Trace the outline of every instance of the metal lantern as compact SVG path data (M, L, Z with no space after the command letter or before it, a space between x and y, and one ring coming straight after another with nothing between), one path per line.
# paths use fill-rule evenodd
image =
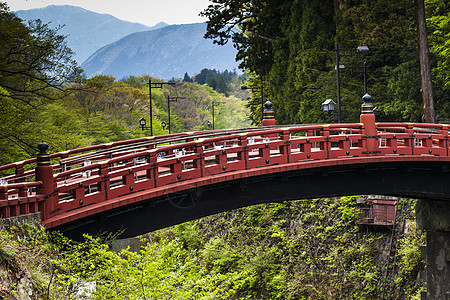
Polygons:
M322 103L323 109L323 111L326 112L331 112L335 110L335 107L336 103L331 99L327 99Z

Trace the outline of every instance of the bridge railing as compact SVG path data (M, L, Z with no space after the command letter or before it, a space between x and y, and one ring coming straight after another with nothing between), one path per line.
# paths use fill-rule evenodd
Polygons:
M27 182L25 183L18 183L0 186L0 216L4 218L8 218L13 216L17 216L25 214L34 213L42 210L45 199L44 195L36 195L36 188L41 186L43 182Z
M81 165L92 157L95 159L103 160L107 158L110 158L115 155L116 151L131 151L139 147L152 147L151 145L156 144L160 141L177 138L186 138L199 132L194 132L192 133L178 133L170 135L164 135L152 137L147 137L108 143L96 145L69 150L50 154L55 171L64 171L74 166L77 167ZM26 160L5 165L0 167L1 180L4 182L14 182L33 181L34 175L34 169L36 166L37 158L32 158Z
M377 132L376 136L367 136L363 123L347 124L315 125L268 128L258 128L246 131L202 132L198 134L181 134L150 139L139 139L78 149L51 155L53 159L58 158L58 164L53 165L53 193L45 195L38 194L41 182L22 183L16 182L25 178L34 179L34 170L20 172L3 178L4 183L0 189L0 212L2 216L11 216L25 212L44 211L44 220L82 207L107 202L114 206L113 200L129 194L159 189L163 195L166 188L176 188L179 183L198 180L212 179L214 175L278 165L316 160L340 159L369 156L406 155L448 156L448 126L435 124L385 123L376 124ZM4 171L8 166L22 170L27 164L32 165L36 160L28 160L15 165L0 167ZM377 147L368 151L367 144L368 139L377 140Z

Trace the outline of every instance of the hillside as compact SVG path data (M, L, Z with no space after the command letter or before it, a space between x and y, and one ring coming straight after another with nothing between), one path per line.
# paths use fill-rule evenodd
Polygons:
M88 77L95 75L111 75L119 79L129 75L137 76L147 74L159 78L168 79L174 77L182 78L186 71L191 75L199 72L204 68L223 70L232 70L238 67L234 59L236 52L232 45L219 46L203 38L206 28L206 23L198 23L194 24L173 25L155 30L135 33L127 36L99 50L81 65Z
M86 10L82 8L68 5L52 5L39 9L21 10L15 12L18 17L24 20L40 19L45 23L51 23L52 28L62 25L64 26L59 33L67 36L68 46L76 53L75 58L80 64L96 51L100 48L117 40L129 34L137 32L160 28L168 25L162 22L153 27L149 27L142 24L124 21L107 14L101 14Z
M112 235L99 238L86 236L83 243L75 243L56 233L48 233L30 223L19 224L0 230L0 247L3 263L0 267L0 296L5 299L166 299L169 294L171 299L313 299L317 300L332 299L418 299L422 283L419 275L424 272L419 246L423 239L422 233L415 231L412 208L404 211L410 225L408 230L395 229L400 236L394 279L384 282L391 231L387 228L382 231L356 226L358 211L355 197L329 198L256 205L207 217L150 233L141 238L141 249L139 253L126 250L111 252ZM404 199L406 207L413 207L413 201Z

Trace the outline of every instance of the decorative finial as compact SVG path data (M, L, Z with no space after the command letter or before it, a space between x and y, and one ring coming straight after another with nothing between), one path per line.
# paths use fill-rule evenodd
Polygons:
M361 113L364 114L373 114L373 104L371 103L372 99L372 96L368 94L365 94L362 98L364 102L362 105L362 109Z
M43 154L47 153L47 151L49 147L50 146L46 143L44 142L41 142L37 147L41 154Z
M372 100L372 96L370 94L366 93L362 98L364 102L370 103Z
M49 146L47 143L43 142L41 142L38 146L39 151L40 151L37 155L37 165L39 166L43 166L50 165L50 157L49 153L45 152L48 150Z
M269 101L266 101L264 104L265 108L266 108L263 113L263 120L272 119L274 119L274 111L272 109L273 104Z

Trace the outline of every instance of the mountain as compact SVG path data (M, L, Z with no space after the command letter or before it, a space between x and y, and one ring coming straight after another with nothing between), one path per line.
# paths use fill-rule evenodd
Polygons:
M160 28L168 25L162 22L152 27L149 27L142 24L124 21L107 14L101 14L86 10L82 8L68 5L52 5L44 8L15 11L15 15L24 20L40 19L45 23L50 23L50 28L55 28L58 26L65 25L58 33L68 36L67 41L68 45L75 53L74 57L80 64L96 51L100 48L132 33Z
M206 23L196 23L181 25L171 25L159 29L131 34L119 40L100 49L85 61L82 66L88 76L97 75L111 75L119 79L129 75L139 76L145 73L158 78L167 79L174 77L182 78L185 72L191 75L199 72L204 68L223 70L232 70L238 68L235 60L236 50L229 44L222 46L214 45L211 40L207 40L202 37L206 31Z

